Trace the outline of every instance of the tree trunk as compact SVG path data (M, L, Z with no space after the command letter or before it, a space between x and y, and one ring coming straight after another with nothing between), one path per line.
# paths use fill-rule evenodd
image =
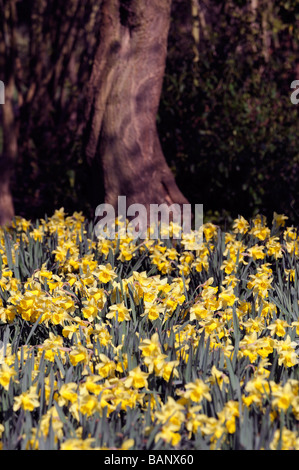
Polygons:
M92 168L101 168L105 193L105 202L110 204L117 210L118 196L126 196L127 206L136 203L143 204L148 210L149 204L187 204L187 201L178 188L173 175L165 160L161 147L156 126L156 120L164 74L167 49L167 41L170 18L171 0L102 0L102 22L100 32L100 42L95 58L88 90L87 123L88 136L86 150L86 156ZM94 202L98 204L102 202L100 198L101 184L97 169L93 172L97 179L94 186L97 196Z

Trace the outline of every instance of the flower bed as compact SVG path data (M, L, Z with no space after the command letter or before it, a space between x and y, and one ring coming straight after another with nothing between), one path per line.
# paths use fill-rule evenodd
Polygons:
M27 449L127 449L138 450L171 449L188 450L211 449L299 449L298 419L299 415L298 337L299 333L298 308L298 269L299 239L296 229L283 216L275 214L270 226L261 215L248 222L240 216L226 233L210 222L203 225L203 242L198 245L194 232L179 239L137 240L130 238L111 240L94 238L92 225L79 212L69 216L61 209L52 216L34 224L17 216L12 227L1 230L0 328L0 441L2 449L22 450Z

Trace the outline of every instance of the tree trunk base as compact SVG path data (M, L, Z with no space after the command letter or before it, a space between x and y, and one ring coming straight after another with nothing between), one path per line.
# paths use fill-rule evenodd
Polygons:
M126 196L127 205L142 204L148 210L151 204L183 205L189 203L176 185L174 176L167 164L161 148L156 125L156 120L164 75L167 50L167 41L170 19L171 0L104 0L102 6L101 40L95 59L88 90L87 127L88 132L86 154L88 160L94 167L94 159L101 165L105 195L105 202L112 205L117 210L119 196ZM98 200L98 204L104 201Z

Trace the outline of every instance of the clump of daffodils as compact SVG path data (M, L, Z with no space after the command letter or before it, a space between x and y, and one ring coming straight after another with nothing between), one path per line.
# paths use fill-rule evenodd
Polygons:
M114 239L96 238L90 225L79 212L69 216L62 209L34 226L30 222L18 216L11 227L0 230L0 445L2 449L149 449L299 449L298 421L299 417L298 343L299 331L298 276L299 236L295 227L287 224L287 217L275 213L270 225L262 215L248 222L243 216L235 220L230 231L224 233L213 223L205 223L201 229L201 244L194 232L174 238L136 240L130 236ZM173 234L176 229L172 224L167 233Z

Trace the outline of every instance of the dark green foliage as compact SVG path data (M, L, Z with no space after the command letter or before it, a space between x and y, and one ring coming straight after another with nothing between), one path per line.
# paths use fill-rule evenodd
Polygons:
M221 216L229 214L234 217L241 213L247 218L258 212L271 215L274 207L279 211L292 216L294 221L298 222L299 209L297 205L299 149L298 140L298 107L291 103L291 82L298 78L297 58L298 40L298 7L296 2L284 2L280 1L260 2L255 21L250 10L250 2L228 1L210 1L207 6L202 6L207 24L204 35L202 29L198 48L199 60L194 62L193 47L194 43L190 30L179 15L175 16L169 39L169 54L158 122L165 153L176 174L178 183L188 199L195 203L203 203L206 215L210 211ZM173 13L187 11L189 2L176 0ZM263 42L263 14L268 11L266 30L269 40L268 49Z

